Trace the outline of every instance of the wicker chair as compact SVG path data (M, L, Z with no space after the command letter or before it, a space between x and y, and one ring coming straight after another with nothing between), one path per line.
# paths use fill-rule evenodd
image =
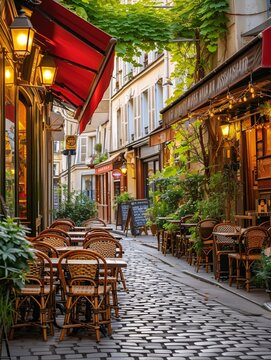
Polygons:
M34 242L42 241L51 245L54 247L59 247L70 246L70 241L66 238L63 237L59 235L47 233L48 234L43 234L36 237L33 241Z
M11 327L10 338L11 340L14 335L14 330L21 327L32 326L39 326L42 330L43 340L47 341L47 327L49 326L51 335L55 334L53 325L54 319L54 303L55 291L53 283L53 268L49 257L44 253L36 249L36 258L33 262L29 263L29 270L26 279L26 283L23 288L16 292L14 319Z
M198 252L196 256L196 271L198 272L201 264L205 264L205 268L207 273L209 270L209 264L210 266L209 257L211 256L213 249L213 234L212 234L214 226L220 222L216 219L210 219L207 219L199 221L197 225L197 233L198 231L199 238L202 243L202 247L201 248Z
M67 239L70 245L71 243L71 238L69 234L65 231L61 229L57 228L48 228L44 230L39 233L39 235L50 234L55 234L63 237Z
M266 221L258 225L261 227L263 227L268 230L271 226L271 222L270 221Z
M60 335L60 341L63 340L68 330L72 328L83 328L95 330L96 342L100 342L100 336L101 326L106 327L109 337L112 333L110 304L109 299L111 288L107 281L107 265L104 257L95 252L88 250L74 250L66 253L59 257L58 270L61 277L62 286L66 289L66 311L62 328ZM102 267L104 271L102 278L102 283L100 272Z
M221 269L221 260L223 256L227 258L229 253L233 253L236 252L236 241L238 240L239 234L237 230L237 226L229 222L224 222L218 224L214 226L213 232L230 233L236 233L236 236L230 237L226 235L214 235L214 248L215 270L215 276L216 280L220 281L221 275L224 274L228 275L228 268L224 270Z
M104 257L112 258L117 257L122 257L122 246L117 240L109 238L96 238L94 239L90 239L84 246L84 248L89 249L98 253ZM111 269L109 274L108 281L112 287L112 306L115 311L115 315L118 319L119 315L119 309L117 291L118 273L118 269Z
M236 278L236 285L238 289L241 281L244 280L246 290L250 291L251 276L251 272L253 265L256 261L260 260L262 252L265 248L270 246L270 236L268 231L264 227L258 226L254 226L246 229L241 235L239 239L239 252L233 253L228 254L229 266L229 285L232 286L233 279ZM245 277L241 276L241 268L243 265L245 272ZM234 274L233 268L234 260L236 264L236 274Z
M56 228L61 229L67 232L68 231L72 231L74 227L74 226L70 221L64 220L57 220L53 222L49 227L50 228Z
M82 225L86 227L101 227L106 226L106 223L101 219L96 217L92 217L88 219L84 221L83 221Z

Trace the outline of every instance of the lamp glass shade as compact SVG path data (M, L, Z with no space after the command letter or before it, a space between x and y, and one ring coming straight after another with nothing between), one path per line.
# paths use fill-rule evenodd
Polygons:
M230 128L230 124L229 123L225 123L220 125L223 137L227 138L229 135Z
M122 174L125 175L127 174L127 167L124 163L124 165L122 165L120 169Z
M5 66L5 84L7 85L14 84L14 68L13 70L12 66L8 65L9 66Z
M57 70L56 64L52 57L45 55L42 59L39 66L41 71L41 81L43 85L48 86L52 85L54 82L56 74L56 70Z
M13 49L15 56L20 57L24 57L30 54L32 48L35 31L30 21L23 11L21 11L20 16L16 17L10 27L12 37L13 45Z

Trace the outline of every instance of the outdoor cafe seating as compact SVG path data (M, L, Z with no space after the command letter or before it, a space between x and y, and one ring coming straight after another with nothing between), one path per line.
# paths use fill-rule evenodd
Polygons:
M88 249L96 252L106 258L122 257L122 247L119 241L112 238L100 237L94 238L88 240L84 245L84 249ZM119 308L117 291L118 273L118 268L113 268L109 270L107 279L109 284L112 286L112 306L115 311L116 318L120 317L119 316Z
M251 284L251 275L253 266L255 262L260 260L262 252L265 248L270 247L270 235L268 231L262 226L253 226L244 230L240 235L238 245L239 247L238 252L230 253L228 254L229 268L229 285L232 286L233 281L236 280L236 287L239 288L242 281L244 282L246 290L250 292ZM235 266L235 272L234 269L234 264Z
M231 253L236 252L236 242L240 233L238 231L239 227L234 224L230 222L223 222L215 225L213 229L214 249L214 261L215 265L214 269L215 275L216 280L220 281L221 276L228 276L228 254ZM225 262L222 265L222 260Z
M94 329L96 338L96 342L100 342L100 332L102 328L110 336L112 333L111 318L110 301L109 299L111 290L111 286L108 282L107 277L108 272L107 265L105 258L96 252L88 250L84 250L68 251L60 256L58 264L58 272L60 275L62 286L65 290L66 294L66 302L65 307L66 311L63 324L60 335L60 340L64 340L68 330L72 328L79 328ZM103 273L99 270L103 267Z
M21 327L34 326L41 328L42 332L43 340L47 341L47 328L49 325L50 334L54 335L54 328L53 324L54 320L54 307L55 289L53 281L53 267L50 258L43 252L36 250L36 255L35 260L29 263L29 270L26 277L26 283L23 288L16 292L15 307L14 318L10 333L10 339L13 339L15 330Z

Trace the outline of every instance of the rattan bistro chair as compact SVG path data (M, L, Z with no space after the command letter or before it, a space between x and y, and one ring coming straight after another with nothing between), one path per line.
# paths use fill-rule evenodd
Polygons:
M54 303L55 289L53 283L53 267L50 258L44 253L36 249L36 256L35 260L29 263L29 270L26 277L26 283L23 288L16 292L14 319L11 328L10 335L10 339L12 339L14 335L14 330L21 327L32 326L39 326L42 330L43 340L47 341L47 327L49 326L51 335L55 334L53 325L54 319Z
M100 332L102 326L106 328L109 336L112 334L110 305L109 299L111 288L107 281L107 265L104 257L97 253L89 250L71 250L60 256L58 266L58 271L61 277L62 286L66 288L66 311L62 328L60 335L60 340L63 340L68 330L72 328L79 328L94 329L96 337L96 342L100 342ZM101 269L105 270L101 280Z
M94 239L89 239L87 243L84 246L84 248L89 249L98 253L104 257L109 258L122 257L122 246L117 240L108 238L103 238L99 237ZM116 317L119 317L119 308L117 292L118 272L117 268L110 269L108 279L108 283L110 283L112 287L112 307L114 308Z
M62 237L63 237L68 240L68 243L71 244L71 238L69 234L65 231L61 229L57 228L48 228L44 230L39 233L39 235L43 235L48 234L58 235Z
M213 249L213 234L212 234L214 226L220 222L216 219L207 218L207 219L199 221L197 225L197 230L199 238L202 244L201 248L198 252L196 256L196 271L198 272L201 264L205 264L206 273L207 271L208 273L210 263L209 259L211 256Z
M216 224L213 229L213 232L230 233L236 233L237 235L232 237L225 235L218 235L214 234L213 239L214 237L214 250L215 268L215 276L216 280L220 281L221 275L228 275L228 268L222 270L221 265L221 259L224 257L228 258L228 254L236 252L236 243L238 240L238 233L236 225L229 222L221 222L223 223Z
M240 235L239 242L239 252L233 253L228 254L229 268L229 285L232 286L232 283L235 277L236 279L236 285L238 289L242 280L245 282L245 287L247 291L250 291L251 273L253 265L256 261L260 260L262 252L265 248L270 246L270 236L268 231L264 227L258 226L253 226L248 228ZM234 267L233 269L234 261L236 264L236 274L234 274ZM245 276L242 276L242 267L245 272Z
M68 231L72 231L74 227L73 223L69 222L71 221L63 220L57 220L53 222L49 227L50 228L56 228L61 229L67 232Z
M45 233L38 236L32 241L35 242L41 241L49 244L53 246L54 247L59 247L70 246L70 242L69 239L68 239L56 234Z

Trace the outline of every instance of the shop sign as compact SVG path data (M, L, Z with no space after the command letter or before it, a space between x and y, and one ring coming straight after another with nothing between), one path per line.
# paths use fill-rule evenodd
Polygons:
M112 170L113 166L113 164L111 163L109 164L107 164L97 168L95 168L95 173L98 175L100 175L108 172Z
M76 146L77 136L75 135L70 135L66 136L66 142L65 140L66 146L66 150L76 150Z
M114 180L117 180L121 178L122 174L120 170L118 169L114 169L112 172L112 176Z

